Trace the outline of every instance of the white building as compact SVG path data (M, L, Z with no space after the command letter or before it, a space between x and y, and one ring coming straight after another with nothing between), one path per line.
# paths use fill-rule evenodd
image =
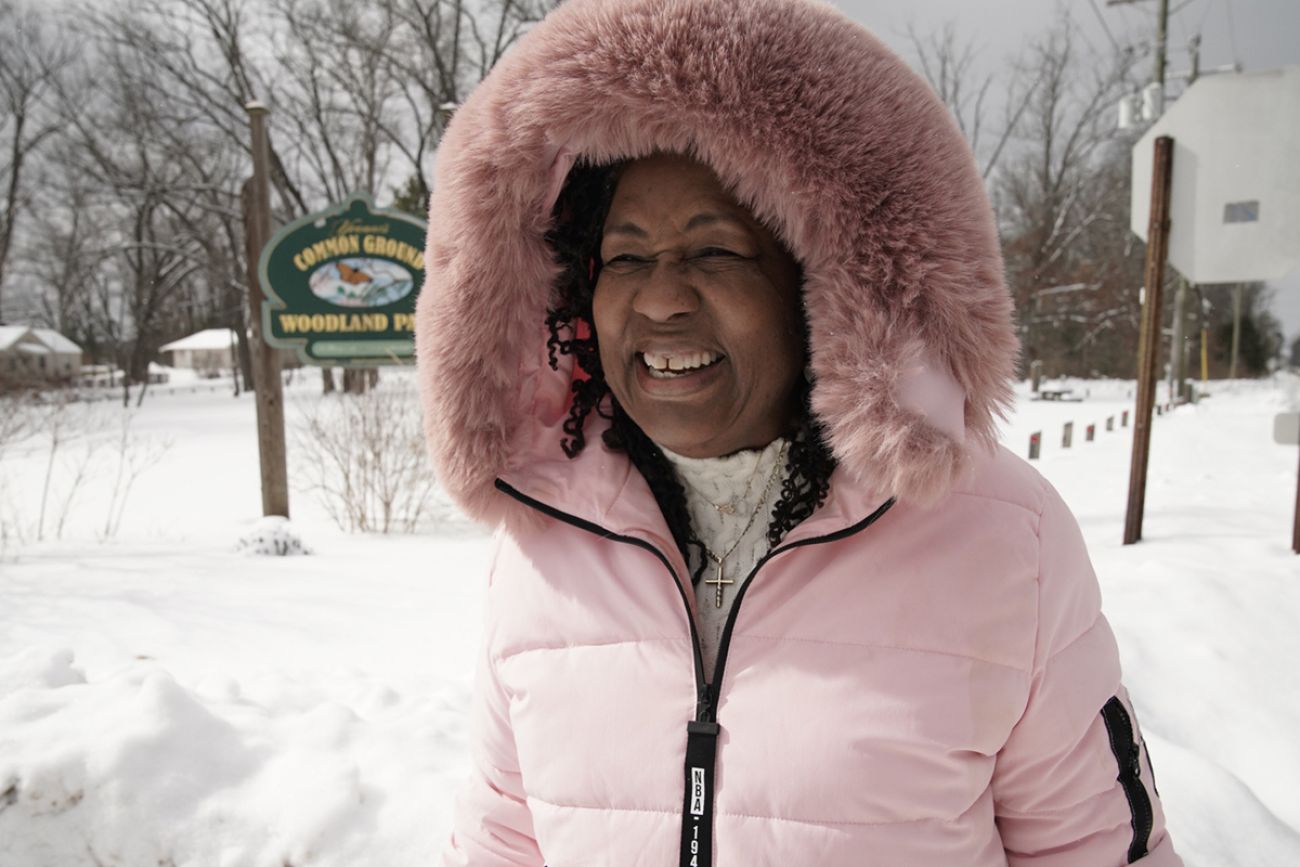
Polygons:
M22 384L70 382L79 372L82 360L82 350L78 345L57 331L20 325L0 326L0 382L7 384Z
M214 328L200 331L162 346L159 350L170 367L193 369L203 377L216 377L237 367L237 347L235 331L225 328Z

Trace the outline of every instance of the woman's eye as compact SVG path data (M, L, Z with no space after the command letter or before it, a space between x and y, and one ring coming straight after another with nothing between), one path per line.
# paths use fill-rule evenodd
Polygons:
M604 260L604 267L627 268L642 265L650 261L644 257L626 253L624 254L618 254Z

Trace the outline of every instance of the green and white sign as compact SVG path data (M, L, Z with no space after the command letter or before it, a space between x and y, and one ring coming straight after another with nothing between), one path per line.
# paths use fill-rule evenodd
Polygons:
M355 193L346 201L301 218L279 230L262 251L258 272L265 297L262 313L264 338L274 347L296 349L303 362L327 366L368 366L409 363L413 356L414 305L424 278L425 223L402 212L374 209L368 196Z

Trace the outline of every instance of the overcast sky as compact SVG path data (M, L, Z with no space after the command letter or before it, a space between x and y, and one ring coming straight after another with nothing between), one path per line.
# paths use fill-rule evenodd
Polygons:
M1061 9L1067 10L1090 42L1102 49L1112 38L1122 44L1153 43L1158 0L1145 0L1109 7L1106 0L899 0L831 0L837 6L870 29L910 61L912 54L906 32L910 23L924 34L953 21L960 35L973 41L987 70L1006 62L1019 48L1050 27ZM1168 69L1172 74L1189 69L1188 41L1196 32L1201 34L1201 66L1203 70L1237 62L1247 71L1300 63L1300 0L1170 0L1171 15L1168 38ZM1291 339L1300 334L1300 269L1273 285L1277 292L1273 307Z

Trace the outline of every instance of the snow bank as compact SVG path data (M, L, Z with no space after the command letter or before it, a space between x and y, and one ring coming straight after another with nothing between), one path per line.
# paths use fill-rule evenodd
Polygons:
M236 682L227 679L188 689L155 660L145 660L89 682L66 650L24 652L0 668L0 787L6 806L0 814L0 839L5 841L3 863L41 865L230 865L234 867L428 863L437 840L430 827L444 824L449 759L459 773L460 702L375 688L352 707L326 699L301 703L291 682L279 691L263 680L256 695L244 695Z
M7 867L136 867L140 865L260 867L397 867L430 863L448 828L454 793L465 770L465 715L479 631L481 581L489 541L455 520L424 538L346 536L300 491L294 492L294 528L310 541L312 557L250 557L233 550L236 538L260 534L252 402L212 392L147 400L132 429L175 442L155 469L140 478L116 540L97 544L94 518L69 517L64 541L24 544L0 561L0 865ZM1023 455L1029 432L1043 431L1042 470L1076 511L1089 543L1178 848L1190 867L1300 865L1300 799L1293 779L1300 762L1300 692L1294 672L1300 646L1300 559L1289 551L1297 450L1271 443L1272 414L1297 406L1297 380L1221 385L1209 400L1168 413L1155 422L1143 543L1121 546L1131 430L1118 427L1131 383L1071 383L1088 398L1068 405L1022 401L1004 428L1007 446ZM31 448L5 454L0 470L8 494L41 478L41 454ZM93 514L105 495L93 485L82 492L81 508ZM1060 424L1075 421L1074 446L1060 447ZM30 519L30 500L11 496L8 505ZM1083 427L1097 422L1096 441L1084 442Z

